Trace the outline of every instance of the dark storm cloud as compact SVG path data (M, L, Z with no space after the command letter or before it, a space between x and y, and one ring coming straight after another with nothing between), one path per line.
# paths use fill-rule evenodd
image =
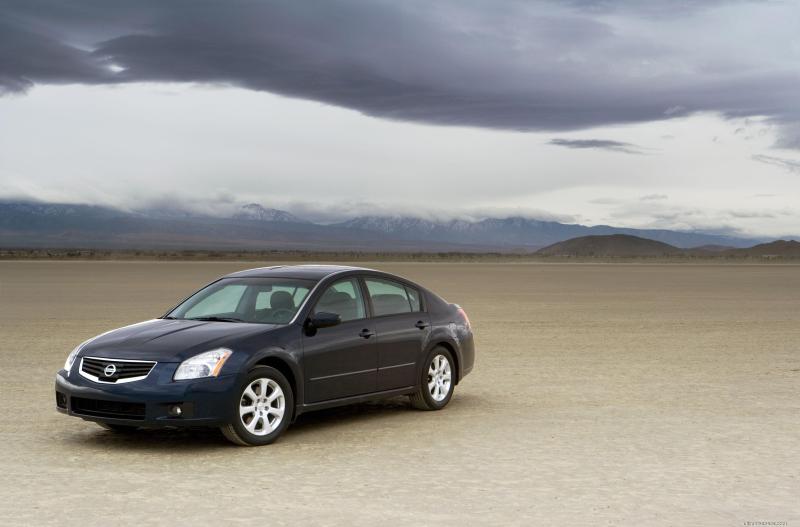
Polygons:
M752 159L759 162L776 166L793 173L800 174L800 161L778 157L758 154L752 156Z
M755 3L766 0L550 0L554 3L562 3L588 12L601 13L635 12L639 14L671 16L691 14L702 10L725 5Z
M629 143L610 140L592 139L576 139L576 140L555 138L549 141L548 144L565 147L573 149L595 149L606 150L630 154L641 154L646 153L644 149L638 146Z
M324 1L130 2L32 0L4 2L0 32L0 85L4 91L23 91L36 83L113 83L143 81L181 81L229 84L351 108L378 117L435 124L475 126L517 130L571 130L600 125L665 119L700 111L717 111L730 116L762 115L788 126L799 120L798 70L771 62L769 67L737 54L735 41L725 54L693 57L697 47L684 44L684 35L645 36L648 31L623 31L601 14L610 12L629 27L644 22L656 10L659 17L676 17L718 6L720 2L640 2L578 1L567 4L555 2L420 2L332 0Z
M53 38L33 32L24 27L13 25L7 20L0 19L0 93L24 91L32 86L34 82L53 83L80 82L91 83L112 81L108 70L90 58L85 51L66 45Z

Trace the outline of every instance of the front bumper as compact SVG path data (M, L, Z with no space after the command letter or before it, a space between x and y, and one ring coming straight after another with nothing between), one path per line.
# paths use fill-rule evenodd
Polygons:
M55 378L56 407L59 412L87 420L115 424L145 427L223 426L233 420L237 382L237 375L182 381L171 380L178 364L158 363L146 378L139 381L118 384L96 383L79 375L75 366L69 376L65 370L59 371ZM175 406L181 407L180 415L175 415Z

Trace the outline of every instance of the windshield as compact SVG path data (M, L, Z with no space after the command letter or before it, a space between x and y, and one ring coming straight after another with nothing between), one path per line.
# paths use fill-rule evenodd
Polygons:
M278 278L227 278L214 283L196 293L169 313L165 318L230 322L240 322L274 324L288 324L294 316L316 281L311 280Z

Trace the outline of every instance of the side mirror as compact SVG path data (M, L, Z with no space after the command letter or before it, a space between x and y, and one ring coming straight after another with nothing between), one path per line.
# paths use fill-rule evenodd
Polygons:
M316 332L319 329L331 327L341 324L341 317L339 314L326 312L319 312L310 316L307 320L305 326L306 332L309 336L313 336Z

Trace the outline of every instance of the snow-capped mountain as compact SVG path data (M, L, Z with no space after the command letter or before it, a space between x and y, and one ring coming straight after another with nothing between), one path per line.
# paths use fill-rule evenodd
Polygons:
M310 223L307 221L299 218L288 212L279 209L267 208L255 203L252 203L241 206L232 218L270 222Z
M429 234L440 228L440 224L436 222L419 218L412 217L392 216L361 216L336 224L336 226L346 228L354 228L389 233Z
M244 205L228 217L168 209L155 209L130 212L108 207L74 204L0 201L0 247L76 247L148 248L163 247L222 248L265 248L403 251L530 251L572 238L593 235L626 234L663 242L682 248L712 245L731 247L748 247L762 241L698 232L632 229L607 226L588 226L538 220L516 216L504 218L488 218L476 221L457 219L439 221L408 216L359 216L334 225L323 225L305 221L285 211L270 209L254 203Z
M634 229L605 226L588 226L533 219L517 216L502 218L488 218L476 221L458 219L441 221L399 216L373 216L357 217L335 225L336 226L382 233L388 236L405 240L416 240L504 247L527 248L541 247L579 236L614 234L628 234L647 238L685 248L711 243L728 246L744 247L752 244L753 240L744 240L727 236L696 232L674 231L659 229Z

